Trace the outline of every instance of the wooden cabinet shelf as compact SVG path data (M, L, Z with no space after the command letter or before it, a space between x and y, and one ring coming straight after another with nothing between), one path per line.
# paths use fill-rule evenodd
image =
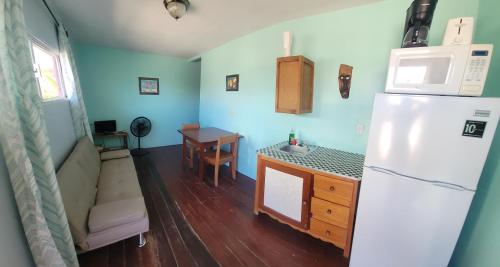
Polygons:
M277 220L290 226L295 229L330 243L344 250L345 258L350 255L355 215L359 190L359 180L345 178L295 165L262 155L258 155L257 164L257 175L254 208L255 215L262 212Z
M302 56L293 56L289 57L282 57L277 59L276 88L276 103L275 108L276 112L296 114L307 113L311 113L313 105L314 66L314 62Z

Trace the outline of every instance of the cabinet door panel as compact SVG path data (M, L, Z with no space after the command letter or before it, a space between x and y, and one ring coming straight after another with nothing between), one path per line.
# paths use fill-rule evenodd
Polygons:
M264 187L264 206L269 208L296 221L301 221L302 209L302 204L303 178L270 168L266 166L265 173L266 181Z
M302 56L292 56L288 57L282 57L277 59L276 78L276 98L275 111L277 112L297 114L312 112L314 76L314 62Z
M299 93L301 80L300 77L300 71L301 67L300 62L282 62L278 63L278 86L277 101L277 109L294 113L297 112L298 103L299 99Z
M262 192L259 197L259 205L261 209L276 217L282 221L303 229L309 229L310 206L312 174L294 169L278 164L272 162L264 161L261 170L262 183L260 183L261 188L260 192Z

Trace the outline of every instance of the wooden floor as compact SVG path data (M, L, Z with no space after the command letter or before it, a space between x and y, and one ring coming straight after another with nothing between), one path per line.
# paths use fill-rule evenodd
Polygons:
M212 172L207 170L205 182L198 179L193 171L181 168L181 146L170 146L150 149L147 156L134 158L149 215L150 223L150 231L146 234L147 244L142 249L136 246L138 239L135 237L79 256L80 266L237 266L348 266L348 260L343 258L341 250L329 244L292 229L264 215L254 216L253 211L253 197L255 181L239 173L236 182L230 178L229 169L224 169L218 189L212 186Z

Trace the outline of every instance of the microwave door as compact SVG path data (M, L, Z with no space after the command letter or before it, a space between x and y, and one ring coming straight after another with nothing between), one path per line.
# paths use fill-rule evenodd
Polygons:
M405 49L394 49L391 53L390 65L385 92L423 94L432 94L455 95L459 93L460 86L467 61L468 51L468 46L459 46L455 47L429 47Z

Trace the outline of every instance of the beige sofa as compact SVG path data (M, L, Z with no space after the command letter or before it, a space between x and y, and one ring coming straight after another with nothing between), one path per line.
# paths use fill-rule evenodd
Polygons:
M70 155L63 164L57 173L57 177L71 232L74 242L80 252L89 251L139 234L139 247L145 244L143 233L149 231L149 222L146 208L137 176L133 160L128 150L122 150L99 153L88 137L80 139Z

